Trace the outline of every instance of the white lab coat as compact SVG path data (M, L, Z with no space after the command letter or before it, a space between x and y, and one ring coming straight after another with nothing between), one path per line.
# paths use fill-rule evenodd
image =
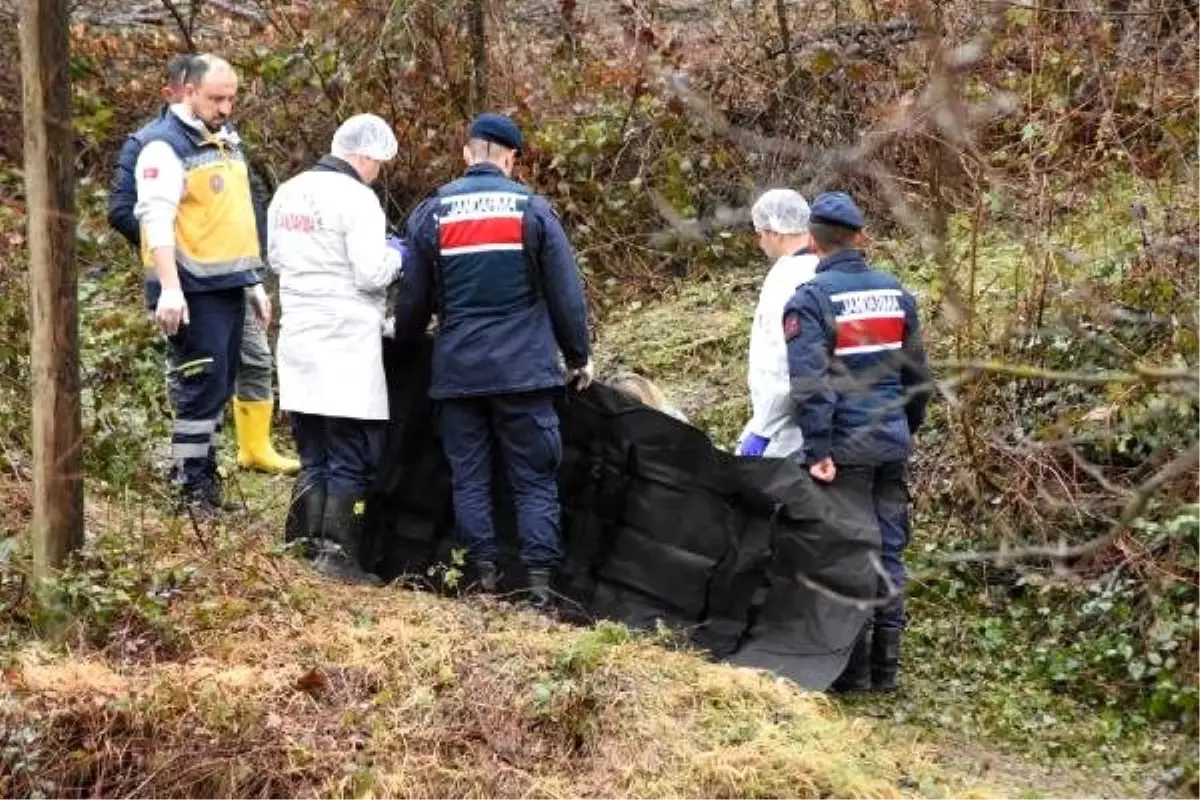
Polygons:
M763 283L751 331L748 364L748 382L752 407L752 417L742 433L741 439L752 433L770 440L763 455L769 457L787 457L799 454L803 446L803 436L794 414L794 405L790 396L790 377L782 320L785 306L799 286L814 277L818 260L817 256L805 254L781 257L770 269Z
M305 171L280 186L268 209L269 264L280 276L281 321L277 350L281 410L364 420L388 420L388 398L382 355L382 346L387 288L398 276L401 266L400 255L386 246L386 218L373 191L355 178L335 171Z

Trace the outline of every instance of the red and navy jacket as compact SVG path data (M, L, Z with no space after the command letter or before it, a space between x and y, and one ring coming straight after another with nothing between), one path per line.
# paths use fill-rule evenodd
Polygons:
M908 459L912 436L924 421L931 385L915 300L894 276L870 268L860 251L847 249L822 259L812 280L801 286L785 308L782 322L787 346L792 398L804 437L806 463L813 463L829 455L837 465L875 465Z
M402 342L417 342L435 312L438 318L430 397L441 399L524 392L564 386L565 378L559 359L560 351L568 369L584 366L590 357L587 312L582 283L572 250L558 219L546 201L524 185L507 178L498 167L486 163L470 167L462 178L440 188L410 215L405 229L410 254L402 270L395 311L395 337Z

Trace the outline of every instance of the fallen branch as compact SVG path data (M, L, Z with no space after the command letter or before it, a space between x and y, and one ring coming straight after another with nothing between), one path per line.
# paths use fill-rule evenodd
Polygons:
M942 563L994 562L998 566L1004 566L1015 561L1046 558L1062 561L1077 559L1091 554L1107 546L1139 516L1155 493L1165 485L1186 474L1200 463L1200 442L1195 442L1189 448L1136 488L1127 502L1120 516L1107 533L1078 545L1069 546L1064 538L1055 546L1035 546L1012 548L1005 541L994 551L976 551L948 554L937 558Z
M962 371L975 374L986 373L1005 375L1019 378L1094 385L1121 384L1145 384L1189 381L1194 391L1200 380L1200 372L1187 368L1171 368L1137 365L1129 372L1115 372L1111 371L1090 373L1052 370L1034 366L982 360L948 360L933 362L933 368Z
M886 607L899 597L900 590L884 567L878 555L874 552L869 552L868 557L870 564L879 577L882 584L883 594L870 598L860 598L844 594L810 577L802 571L795 573L797 582L809 589L835 602L852 606L860 610L865 610Z
M1086 15L1100 18L1141 17L1157 17L1167 13L1169 9L1163 8L1148 11L1114 10L1098 8L1059 8L1021 2L1014 0L990 0L993 4L1019 10L1023 10L1039 14L1072 15Z

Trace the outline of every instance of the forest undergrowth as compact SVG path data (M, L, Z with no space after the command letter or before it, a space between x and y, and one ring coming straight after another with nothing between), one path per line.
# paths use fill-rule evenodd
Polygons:
M940 388L913 464L912 627L905 646L906 690L895 699L803 706L839 737L859 737L856 719L883 720L884 737L917 730L945 755L985 748L974 761L1003 769L1010 752L1028 780L1001 781L1001 792L1197 794L1197 355L1196 16L1194 3L1135 1L1023 5L882 0L808 5L719 3L699 16L685 3L487 3L487 98L522 122L531 143L520 174L556 205L576 247L591 299L602 376L624 367L654 378L717 444L730 447L747 413L744 360L751 314L765 264L746 228L746 207L762 187L851 190L868 211L869 256L917 291ZM6 793L41 791L11 758L42 739L65 779L105 792L240 791L634 793L871 793L973 791L991 778L958 784L934 767L921 775L856 750L829 773L819 755L761 749L793 739L792 717L750 723L777 689L705 689L661 698L732 752L755 753L751 766L710 753L649 751L628 770L603 738L628 723L595 704L628 700L630 660L604 661L602 702L571 664L574 636L624 648L624 632L554 634L521 670L530 710L507 739L488 739L488 706L466 701L477 684L511 674L503 632L478 667L431 655L432 695L375 701L455 721L466 751L429 740L430 783L402 784L357 760L332 784L317 753L323 737L352 737L369 751L380 741L352 711L383 684L353 659L359 630L376 630L382 607L333 621L340 678L323 673L345 717L298 750L271 715L285 684L306 674L221 672L202 707L170 693L172 680L205 682L192 661L230 655L176 613L236 622L248 636L312 610L309 583L285 590L269 546L275 511L217 542L180 527L150 565L122 549L142 524L119 508L157 508L164 493L158 462L168 423L157 340L141 308L139 267L104 223L108 169L124 134L154 111L159 68L186 41L227 54L244 76L237 117L258 167L275 183L313 161L345 114L370 109L393 120L401 148L380 192L396 224L429 189L456 172L461 132L480 95L464 2L256 2L235 13L201 2L191 23L131 24L113 2L80 3L71 59L76 145L85 464L93 525L108 543L57 586L45 618L31 611L34 591L21 570L29 462L29 368L16 25L0 26L0 375L0 461L5 477L0 593L5 642L58 675L88 673L78 686L119 685L96 709L68 691L40 695L50 728L5 727ZM248 763L203 761L173 785L178 742L149 723L126 690L131 674L154 685L153 701L202 726L217 755L248 746L278 768L272 783L254 783ZM220 561L218 580L195 566L243 537L259 537L250 567ZM507 765L499 774L457 784L440 771L481 757L482 748ZM569 782L529 767L531 754L552 753L558 765L605 752ZM253 495L271 508L287 487L249 481ZM229 596L185 591L201 573ZM464 626L493 624L488 609L464 611ZM1055 765L1087 772L1068 784L1054 784ZM114 730L127 738L97 761L95 751ZM437 698L465 681L468 691L449 706ZM655 770L687 763L674 784ZM646 688L675 678L638 672ZM706 720L709 708L721 708L718 734ZM670 662L687 681L699 667ZM575 715L599 728L570 730ZM808 783L778 783L789 769Z

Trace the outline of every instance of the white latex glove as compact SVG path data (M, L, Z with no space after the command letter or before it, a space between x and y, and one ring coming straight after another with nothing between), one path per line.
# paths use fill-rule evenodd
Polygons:
M268 295L263 285L260 283L251 287L251 298L257 318L264 329L268 328L270 324L272 315L272 306Z
M155 310L155 321L161 331L168 336L176 335L181 326L189 325L189 314L187 304L183 292L177 288L172 289L162 289Z
M586 389L593 380L594 374L593 362L589 359L587 363L582 367L572 369L568 371L568 383L578 391L582 391Z

